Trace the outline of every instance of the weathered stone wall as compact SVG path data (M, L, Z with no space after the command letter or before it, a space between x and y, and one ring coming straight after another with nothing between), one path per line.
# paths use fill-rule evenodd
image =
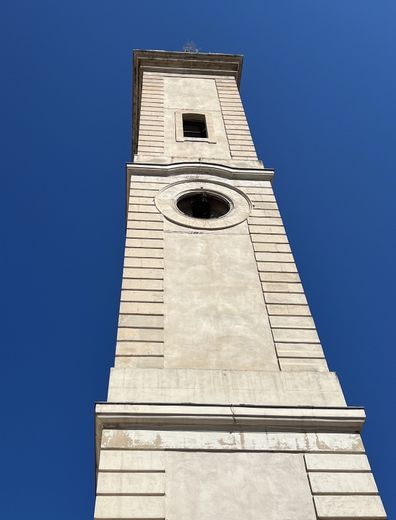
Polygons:
M196 160L248 166L260 166L251 135L235 78L224 76L197 75L145 72L143 75L139 125L138 146L135 162L152 163L162 162L166 163ZM208 140L194 141L180 137L177 127L181 120L182 113L197 113L205 115L211 135Z
M327 371L327 367L322 348L294 260L270 181L217 180L241 190L251 202L252 209L246 223L225 230L197 231L167 221L156 207L155 198L159 191L170 184L191 178L187 176L156 177L133 176L131 180L128 214L124 269L116 359L116 366L160 368L164 366L194 367L194 358L204 358L194 368L216 368L216 360L204 350L209 342L212 354L217 347L209 338L216 338L217 345L224 337L224 363L217 368L264 369ZM169 345L164 349L164 334L169 336ZM278 362L273 364L272 348ZM184 365L180 357L182 350L185 357ZM258 288L264 298L258 299ZM179 352L174 352L179 341ZM164 282L167 286L164 300ZM252 353L258 347L261 351ZM164 360L165 351L169 357Z
M95 519L119 518L130 519L145 518L149 519L160 518L178 520L185 518L196 520L226 518L230 520L265 518L269 520L352 519L382 519L386 518L359 434L349 433L323 433L272 431L226 431L220 427L217 431L206 429L202 424L200 431L184 428L177 431L166 429L111 430L105 428L102 433Z
M134 163L128 166L128 197L125 255L115 361L109 380L108 402L96 406L97 494L95 512L96 520L186 520L320 520L379 520L387 518L359 435L365 418L363 409L347 407L336 373L329 371L270 182L273 172L264 168L257 157L237 87L242 63L241 57L138 51L135 63L134 112L137 116ZM220 219L201 221L181 214L176 206L177 197L192 190L207 190L224 195L232 210ZM202 139L185 138L182 131L182 113L205 114L208 136Z

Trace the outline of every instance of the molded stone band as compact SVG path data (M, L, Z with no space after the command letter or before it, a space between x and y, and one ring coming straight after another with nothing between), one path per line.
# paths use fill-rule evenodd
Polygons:
M290 437L310 434L316 436L324 435L330 439L332 435L339 434L345 437L349 435L356 436L361 430L365 420L364 408L352 407L284 407L225 405L218 405L206 406L187 404L127 403L97 403L95 410L95 424L96 454L98 460L103 430L122 430L137 431L141 429L146 430L152 428L165 429L171 432L177 432L181 430L215 432L251 432L262 433L266 435L270 432L287 432Z
M196 162L186 162L182 163L161 164L141 163L130 163L126 164L128 176L133 175L158 176L165 177L176 175L212 175L223 178L233 180L237 179L242 180L271 181L274 175L274 170L266 168L237 168L214 163Z
M292 431L322 431L349 432L356 433L362 430L365 419L365 413L363 408L351 407L308 408L304 407L273 407L259 406L255 407L235 405L219 406L220 405L206 406L182 404L178 405L131 403L96 403L96 410L97 426L101 428L120 428L141 425L147 427L154 424L161 425L192 425L199 429L225 429L229 431L230 427L246 427L250 430L268 430L277 431L292 428Z

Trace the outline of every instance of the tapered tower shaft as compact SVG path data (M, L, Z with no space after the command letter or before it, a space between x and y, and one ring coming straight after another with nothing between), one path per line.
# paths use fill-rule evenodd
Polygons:
M107 402L96 405L97 496L94 519L247 520L386 519L359 433L365 417L363 408L347 407L336 373L329 371L272 189L273 172L258 159L239 92L243 57L234 55L145 51L134 52L133 162L127 165L127 218L125 254L115 364L111 371Z

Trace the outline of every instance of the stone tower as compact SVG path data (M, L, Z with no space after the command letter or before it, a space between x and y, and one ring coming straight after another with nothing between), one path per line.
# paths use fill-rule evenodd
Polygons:
M127 165L127 232L115 364L111 371L107 402L96 405L97 494L94 519L244 520L386 519L359 433L365 420L364 409L347 406L335 373L329 371L280 216L271 185L273 174L257 157L239 93L243 57L234 55L149 51L134 52L133 162Z

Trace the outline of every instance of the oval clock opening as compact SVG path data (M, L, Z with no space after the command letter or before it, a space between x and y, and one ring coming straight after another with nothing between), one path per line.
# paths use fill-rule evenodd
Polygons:
M177 200L177 208L183 213L188 216L199 219L212 219L219 218L225 215L230 211L231 207L230 203L225 199L212 193L202 191L185 194Z

